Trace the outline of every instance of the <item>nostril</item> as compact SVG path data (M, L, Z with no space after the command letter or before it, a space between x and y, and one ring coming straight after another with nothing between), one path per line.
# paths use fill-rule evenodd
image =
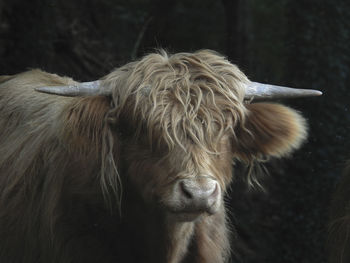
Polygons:
M179 181L176 185L176 193L178 204L184 211L191 212L189 211L198 212L206 212L210 214L214 214L216 212L220 205L221 188L217 181L209 178L198 177L194 179L184 179Z
M198 183L188 180L184 180L180 182L180 186L181 190L180 190L185 198L193 200L198 199L216 198L220 191L219 192L219 187L217 183L213 181L209 181L206 185L204 184L199 185Z
M213 197L217 196L219 191L218 189L218 185L216 182L214 189L210 195L212 197Z
M192 199L193 197L193 192L192 194L191 189L187 187L184 181L181 181L180 183L180 187L183 193L188 199Z

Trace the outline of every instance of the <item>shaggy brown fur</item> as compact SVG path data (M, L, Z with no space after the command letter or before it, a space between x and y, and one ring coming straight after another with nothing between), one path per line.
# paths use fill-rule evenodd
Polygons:
M244 85L248 80L241 71L221 56L211 51L204 50L193 53L181 53L169 56L165 53L153 54L119 68L101 79L101 84L112 89L112 97L97 96L81 98L71 98L34 92L35 87L74 84L73 80L36 70L1 79L0 96L0 262L14 263L119 262L191 262L212 263L228 262L230 248L223 196L232 178L232 163L236 158L250 163L269 156L282 157L299 147L306 136L305 122L299 114L291 109L277 104L244 104ZM188 214L184 217L179 197L178 182L185 179L198 180L209 177L218 183L220 196L217 202L218 208L213 215L203 213L190 219Z
M338 184L334 197L332 201L331 212L331 219L329 229L329 242L328 242L330 250L330 263L345 263L350 261L350 193L349 189L350 181L350 161L349 161L343 175L343 177Z

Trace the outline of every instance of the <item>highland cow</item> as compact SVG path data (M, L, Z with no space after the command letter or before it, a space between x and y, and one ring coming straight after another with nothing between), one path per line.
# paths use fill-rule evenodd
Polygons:
M318 91L298 90L252 82L237 68L220 55L208 50L192 53L180 53L171 56L162 51L121 67L97 81L83 83L37 70L0 77L0 262L12 263L127 262L177 263L182 262L214 263L227 262L231 253L228 227L223 197L233 177L233 163L239 160L249 164L271 157L284 157L299 147L306 137L305 121L299 113L282 105L270 103L251 103L256 98L320 95Z

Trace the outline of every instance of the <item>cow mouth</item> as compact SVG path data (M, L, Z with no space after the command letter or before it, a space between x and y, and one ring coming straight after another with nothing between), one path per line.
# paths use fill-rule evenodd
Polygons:
M169 209L168 211L172 218L177 221L184 222L190 222L195 221L199 219L203 216L209 216L215 214L215 211L211 211L211 209L203 210L192 210L188 209L182 210L175 210Z
M197 211L189 212L185 211L187 212L170 212L172 218L177 221L184 222L192 222L197 220L205 214L203 211Z
M211 205L209 206L206 202L200 205L190 205L186 206L180 205L168 205L170 204L163 206L167 212L167 213L173 220L183 222L190 222L195 221L204 216L209 216L214 215L217 211L218 213L219 206L217 205Z

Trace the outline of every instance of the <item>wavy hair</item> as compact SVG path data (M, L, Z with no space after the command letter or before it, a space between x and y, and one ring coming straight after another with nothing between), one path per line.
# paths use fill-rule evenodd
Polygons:
M146 56L139 61L130 63L114 71L105 77L102 85L108 85L112 90L115 107L109 114L111 119L117 119L120 114L127 114L134 122L134 127L138 130L146 129L149 139L150 145L165 143L170 151L175 145L179 145L186 151L183 142L189 140L202 149L209 152L217 152L216 146L217 142L226 131L231 130L233 134L235 126L244 121L245 109L242 103L244 94L244 83L248 81L245 75L235 66L231 64L223 57L211 51L203 50L193 53L180 53L170 56L164 51Z

